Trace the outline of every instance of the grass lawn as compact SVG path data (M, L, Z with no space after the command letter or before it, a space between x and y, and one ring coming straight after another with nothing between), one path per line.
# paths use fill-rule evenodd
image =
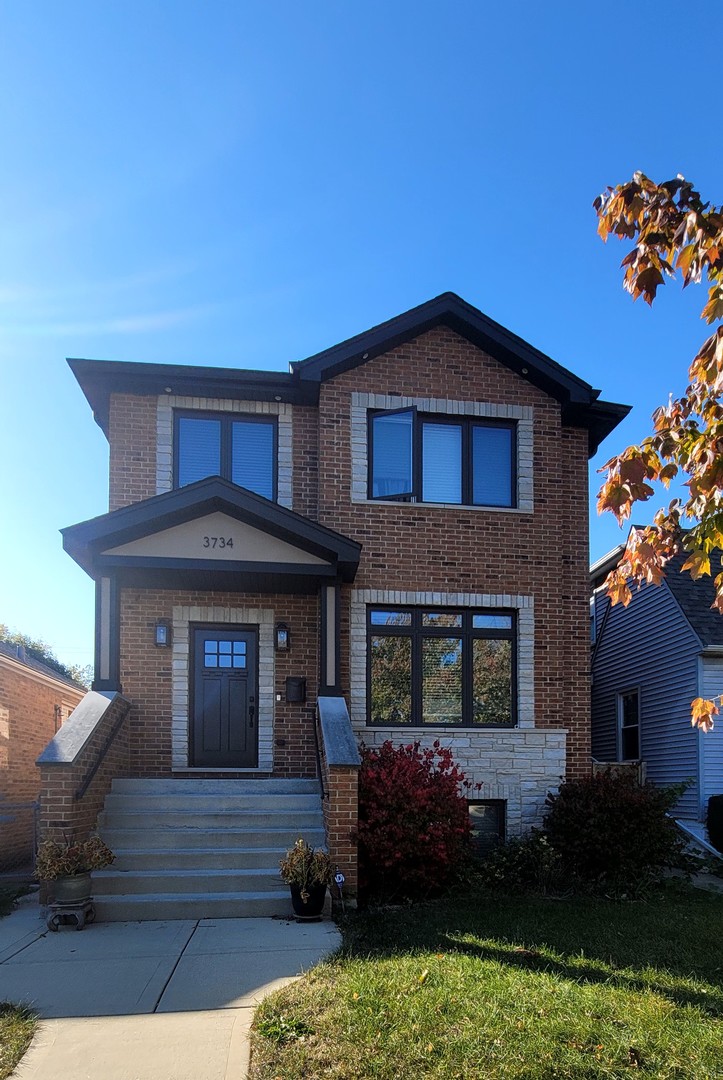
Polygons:
M15 1067L29 1046L38 1023L31 1012L23 1007L0 1001L0 1080L4 1080L11 1075ZM0 918L10 914L18 897L24 895L28 892L27 886L9 885L0 887Z
M27 1009L7 1003L0 1002L0 1080L6 1080L10 1075L30 1044L37 1025L35 1018Z
M348 920L342 952L295 984L267 998L256 1013L251 1080L363 1080L410 1080L425 1077L465 1080L527 1080L646 1077L700 1080L723 1076L723 897L681 887L646 903L616 903L593 900L507 899L487 897L432 903L408 909L361 914Z

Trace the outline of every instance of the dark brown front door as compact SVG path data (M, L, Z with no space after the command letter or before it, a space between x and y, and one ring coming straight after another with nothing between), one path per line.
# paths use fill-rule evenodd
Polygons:
M193 657L192 764L197 767L220 768L251 768L257 766L257 741L258 719L257 692L257 636L254 630L231 630L225 627L193 629Z

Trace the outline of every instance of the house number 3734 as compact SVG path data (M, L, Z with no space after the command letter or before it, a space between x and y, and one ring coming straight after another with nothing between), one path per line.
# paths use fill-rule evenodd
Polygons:
M233 548L233 538L228 536L228 538L212 536L203 536L203 548L217 548L221 549L228 548Z

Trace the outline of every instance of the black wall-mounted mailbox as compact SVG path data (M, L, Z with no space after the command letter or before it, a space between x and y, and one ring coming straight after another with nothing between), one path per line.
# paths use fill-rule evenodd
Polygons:
M289 703L304 703L306 700L306 677L294 677L290 676L286 678L286 701Z

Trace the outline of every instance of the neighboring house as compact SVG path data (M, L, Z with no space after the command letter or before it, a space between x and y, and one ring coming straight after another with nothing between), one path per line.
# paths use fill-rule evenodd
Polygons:
M35 766L36 757L84 696L85 690L50 666L32 657L23 646L0 642L0 872L29 866L33 856L34 834L34 807L40 792L40 777Z
M713 698L723 692L723 617L711 607L714 599L713 577L702 577L695 582L688 573L680 573L684 555L671 560L663 584L634 588L629 606L611 605L602 584L608 573L617 564L624 549L623 544L591 566L592 606L592 751L594 759L606 762L643 761L646 778L660 785L692 781L676 808L676 816L692 825L705 820L708 797L723 793L723 724L719 721L707 735L691 725L691 701L697 697ZM713 576L721 569L713 567Z
M516 836L540 820L547 792L565 776L583 776L590 768L588 606L588 458L628 411L468 304L450 292L280 372L70 360L73 371L110 445L110 513L63 530L65 548L97 583L96 675L84 731L121 731L117 762L94 775L94 808L116 776L102 822L109 840L123 849L122 874L109 884L108 918L141 910L141 901L127 900L131 869L151 864L139 857L184 828L188 872L212 865L221 885L223 859L209 854L214 843L229 852L236 844L264 845L275 868L279 850L301 830L322 841L317 774L321 770L326 841L354 893L357 754L355 742L445 742L472 781L484 785L473 811L481 827ZM89 777L95 764L59 742L40 760L48 783L47 822L58 821L57 782L63 767ZM202 903L187 881L174 878L157 884L157 893L182 892L190 899L167 910L224 913L231 905ZM233 817L241 802L211 803L211 795L273 809L278 817ZM166 851L158 861L177 872L182 861ZM187 855L191 842L204 848L204 860ZM199 840L202 827L217 831Z

